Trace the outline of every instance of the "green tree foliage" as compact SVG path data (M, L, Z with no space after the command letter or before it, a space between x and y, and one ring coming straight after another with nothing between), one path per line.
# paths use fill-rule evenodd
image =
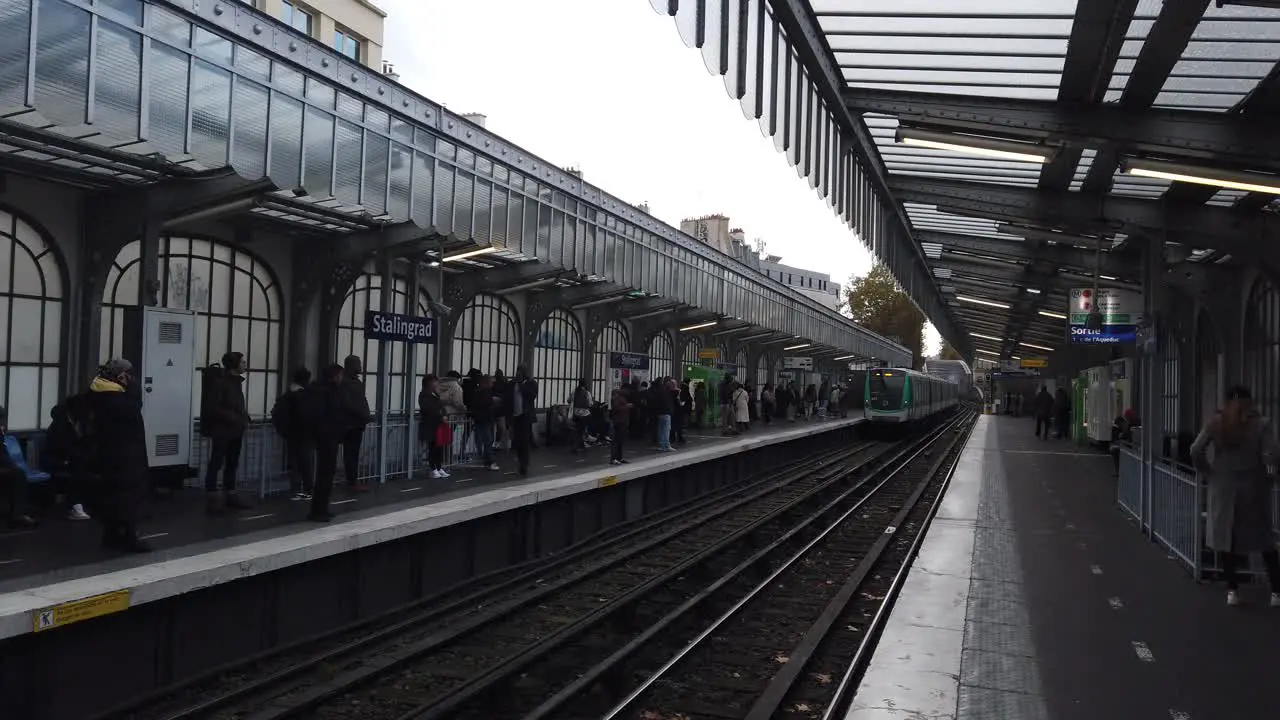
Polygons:
M853 276L844 288L843 309L855 322L908 348L913 353L914 367L918 369L923 366L923 334L925 318L905 293L901 291L889 270L878 263L866 276Z
M944 341L941 351L939 355L939 359L946 360L963 360L959 353L948 343Z

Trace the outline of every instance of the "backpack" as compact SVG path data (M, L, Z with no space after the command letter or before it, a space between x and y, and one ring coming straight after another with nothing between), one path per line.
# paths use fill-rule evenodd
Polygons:
M283 438L288 439L292 433L294 422L294 396L298 391L291 390L278 398L272 408L270 416L272 424L278 434Z
M214 375L219 374L222 369L221 364L213 363L206 367L201 369L201 387L200 391L201 401L200 423L202 436L209 436L210 410L218 403L218 388Z

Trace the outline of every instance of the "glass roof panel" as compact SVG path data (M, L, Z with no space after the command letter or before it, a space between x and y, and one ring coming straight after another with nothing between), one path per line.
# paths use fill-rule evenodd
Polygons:
M1269 8L1211 3L1155 101L1154 106L1225 112L1244 99L1269 73L1271 68L1280 58L1280 14ZM1225 59L1247 59L1247 62L1229 62Z

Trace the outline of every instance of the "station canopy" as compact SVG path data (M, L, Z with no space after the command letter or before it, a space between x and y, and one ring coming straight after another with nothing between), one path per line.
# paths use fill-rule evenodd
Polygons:
M722 23L729 52L739 50L733 32L746 42L738 94L745 111L768 126L771 103L806 123L804 112L818 108L817 140L855 157L883 210L870 227L847 218L951 343L971 357L993 359L1048 352L1065 344L1068 292L1086 286L1141 289L1142 246L1163 238L1168 261L1194 264L1275 261L1280 233L1274 220L1280 188L1280 65L1280 1L1269 0L708 0L706 18ZM654 0L680 21L687 1ZM826 141L824 121L840 138ZM889 233L894 243L867 240ZM803 127L795 140L808 146Z

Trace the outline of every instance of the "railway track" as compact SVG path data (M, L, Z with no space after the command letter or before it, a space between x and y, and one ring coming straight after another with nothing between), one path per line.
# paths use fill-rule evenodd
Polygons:
M193 720L197 718L244 718L335 717L394 717L404 702L391 697L406 678L424 677L437 700L464 696L487 666L523 657L522 644L538 644L545 633L575 635L593 622L626 623L628 603L657 582L669 582L685 571L701 572L728 543L757 542L785 522L788 514L813 504L890 447L887 443L867 442L795 463L749 481L708 493L678 507L598 535L546 561L482 579L448 597L435 598L418 606L224 670L103 717L137 720ZM363 688L370 703L346 696Z
M731 718L752 720L831 717L854 683L849 669L872 647L873 626L892 599L891 591L927 523L964 440L967 417L900 454L893 464L865 481L866 489L816 523L808 541L762 549L749 568L745 562L736 577L725 577L702 598L673 609L641 636L585 672L530 712L501 717L566 720Z

